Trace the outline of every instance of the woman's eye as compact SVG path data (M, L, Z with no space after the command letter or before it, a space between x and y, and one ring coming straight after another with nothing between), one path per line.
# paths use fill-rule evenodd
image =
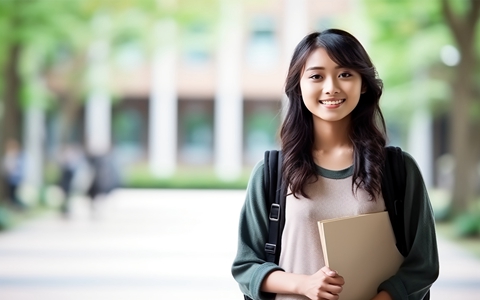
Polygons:
M316 74L309 77L312 79L313 79L317 80L323 78L319 75Z
M338 76L344 78L353 76L349 73L347 72L343 72L345 73L342 73Z

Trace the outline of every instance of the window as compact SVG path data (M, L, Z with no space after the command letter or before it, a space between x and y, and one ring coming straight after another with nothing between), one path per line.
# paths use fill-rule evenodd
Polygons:
M191 165L205 165L211 163L213 159L213 101L195 100L181 100L179 103L179 140L180 160L185 163Z
M210 43L210 34L209 30L208 25L198 22L189 26L184 36L183 43L183 56L186 64L194 66L200 66L205 64L209 62L211 58Z
M247 163L251 165L256 163L262 158L266 150L278 149L278 144L277 135L280 124L280 115L279 113L281 104L280 101L263 101L259 99L252 99L252 101L246 101L244 104L244 121L244 135L245 159Z
M131 39L124 41L117 46L114 55L114 60L116 64L120 69L125 70L130 70L135 69L144 64L145 57L144 52L141 45L139 41Z
M278 50L278 42L276 37L274 28L275 28L274 20L272 17L264 16L258 16L251 19L250 34L247 44L247 62L250 66L261 69L273 66L277 61L279 55Z

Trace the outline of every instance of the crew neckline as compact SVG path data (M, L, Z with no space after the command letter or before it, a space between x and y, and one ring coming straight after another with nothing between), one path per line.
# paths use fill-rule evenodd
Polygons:
M316 168L317 174L323 177L331 179L342 179L347 178L353 175L353 165L347 168L340 170L332 170L326 169L320 166L316 165Z

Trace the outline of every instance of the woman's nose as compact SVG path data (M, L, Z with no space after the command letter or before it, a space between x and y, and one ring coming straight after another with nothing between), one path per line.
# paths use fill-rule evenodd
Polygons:
M331 95L338 93L339 93L339 89L336 81L335 78L327 77L324 82L324 84L323 88L325 93Z

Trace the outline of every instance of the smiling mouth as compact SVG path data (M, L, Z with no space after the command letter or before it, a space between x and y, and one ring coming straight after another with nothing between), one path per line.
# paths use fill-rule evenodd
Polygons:
M341 99L337 100L319 100L320 103L324 105L337 105L341 104L347 100L345 99Z

